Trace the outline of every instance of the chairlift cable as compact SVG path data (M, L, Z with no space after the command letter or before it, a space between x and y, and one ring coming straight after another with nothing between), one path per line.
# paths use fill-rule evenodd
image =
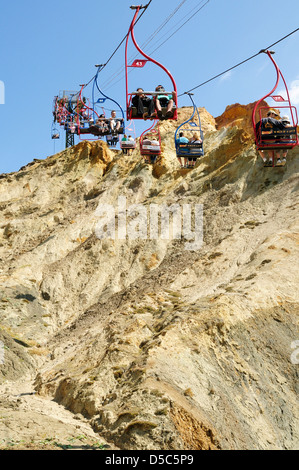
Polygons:
M127 37L128 33L127 33L110 56L106 62L101 67L101 71L104 69L111 60L121 46L123 44ZM150 0L148 4L143 7L143 11L140 15L136 22L136 23L140 20L142 16L150 5L152 1L153 0ZM96 78L97 74L95 74L89 81L87 84L85 84L83 88L85 88Z
M184 4L187 0L183 0L173 11L161 24L148 38L141 46L144 50L152 41L157 35L166 25L178 11ZM123 67L121 67L109 78L104 82L103 86L107 87L112 82L123 73ZM130 57L131 62L132 61L138 57L138 54L135 54ZM121 78L116 82L117 83L119 82ZM164 34L162 37L166 36ZM138 19L136 22L137 23Z
M141 46L144 50L145 49L147 45L151 42L153 38L157 36L157 35L166 25L178 11L183 5L188 0L183 0L173 11L161 24L149 37Z
M166 39L149 54L152 54L154 53L163 45L180 30L186 24L198 13L208 4L210 0L208 0L190 17L178 28Z
M202 9L203 9L210 0L207 0L204 5L203 5L192 15L178 28L167 38L151 52L150 51L150 56L165 43L174 35ZM114 81L114 77L116 78L122 74L124 70L120 69L119 68L119 72L115 72L105 83L105 87L106 87L111 83ZM182 3L181 3L172 14L171 17L175 14L182 5ZM193 8L190 12L183 17L183 19L196 8L199 6L197 4L197 6ZM152 38L151 40L147 40L144 44L148 45L151 42ZM115 83L115 84L119 82L122 78L121 76ZM200 4L202 4L204 0L201 0ZM159 27L158 29L159 31L163 28ZM139 57L136 54L134 58ZM168 33L166 33L161 37L163 37ZM165 22L166 20L163 22L166 24ZM168 21L167 22L170 20L170 17ZM144 45L141 46L144 47ZM156 43L158 42L157 40Z
M202 9L203 9L210 0L207 0L204 5L203 5L194 13L178 28L167 38L151 52L150 51L150 55L151 55L157 50L173 36L187 23ZM112 77L105 82L105 83L106 88L109 84L113 82L115 75L115 79L116 78L123 73L121 68L120 71L115 73ZM171 16L172 17L178 10L182 5L181 3L176 9ZM184 16L183 19L189 14L196 8L198 7L198 5L195 7ZM152 38L150 41L148 39L145 43L145 45L147 45L151 42ZM157 31L159 31L163 28L159 27ZM116 83L120 81L122 77L118 79ZM204 0L201 0L200 4L202 4ZM168 33L166 33L161 37L163 37ZM165 22L166 20L163 22L166 24ZM170 20L170 17L168 21L167 22ZM179 24L180 22L176 23ZM136 54L135 59L137 56ZM144 47L144 45L141 46ZM156 43L158 42L157 40Z
M221 76L234 69L247 62L256 57L263 52L268 49L281 42L296 32L299 31L299 27L290 33L285 36L267 47L267 48L261 50L257 53L246 59L233 66L218 74L196 86L181 94L177 96L179 97L182 96L212 81Z
M103 68L107 66L107 65L113 57L122 44L123 44L127 37L128 33L125 36L114 51L108 59L103 66L101 70L103 70ZM140 20L143 15L148 7L149 7L152 1L153 0L150 0L148 4L143 7L143 11L140 15L139 17L136 21L136 23Z

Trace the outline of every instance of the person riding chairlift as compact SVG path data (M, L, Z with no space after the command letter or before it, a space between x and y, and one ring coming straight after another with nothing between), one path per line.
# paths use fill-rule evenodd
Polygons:
M176 97L174 92L173 91L171 95L165 93L165 89L162 85L158 85L155 89L156 92L161 92L161 94L158 94L155 98L155 106L157 111L157 115L159 119L167 119L173 116L173 110L174 102ZM162 111L162 108L167 108L166 113L164 118Z
M256 128L257 136L258 134L260 139L261 138L260 134L261 130L282 129L283 129L282 121L278 118L280 117L278 112L274 109L270 109L267 113L267 117L261 119L261 121L257 121ZM260 155L266 165L267 164L272 165L273 161L273 157L271 153L271 151L266 151L268 156L268 159L264 154L264 150L258 150ZM275 142L275 139L273 139L273 142ZM279 159L279 155L278 153L278 157Z
M177 140L178 143L189 143L189 140L186 136L185 138L184 132L181 131L179 134L179 138ZM179 164L180 162L181 167L187 167L188 165L188 159L187 157L183 157L183 163L182 161L182 157L180 156L178 156Z
M119 133L123 119L119 118L116 117L116 111L114 110L111 111L111 116L109 119L109 126L113 135Z
M286 158L288 151L288 149L285 149L283 150L282 159L280 159L280 154L278 153L277 163L278 165L282 163L282 164L286 163ZM289 127L291 127L291 125L289 117L286 115L282 117L281 122L284 128Z
M202 139L199 136L197 132L195 132L194 134L193 132L192 140L191 138L190 143L202 143Z
M109 130L108 126L107 121L104 114L101 114L96 121L94 125L98 130L99 132L103 134Z
M192 137L190 141L190 143L195 144L200 144L202 143L202 139L199 136L197 132L195 132ZM188 166L191 167L195 167L196 162L197 158L198 157L194 157L190 156L188 159Z
M144 90L142 88L138 88L137 90L137 94L132 98L132 104L137 110L137 116L140 117L142 116L144 120L145 119L149 118L153 119L155 116L155 107L154 100L148 97L144 94ZM145 111L145 108L147 108L147 111Z

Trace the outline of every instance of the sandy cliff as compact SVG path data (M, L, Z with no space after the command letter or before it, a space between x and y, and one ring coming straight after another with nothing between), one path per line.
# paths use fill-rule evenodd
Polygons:
M298 368L291 344L298 339L298 189L298 149L289 153L287 166L280 168L264 168L254 149L248 118L251 104L238 113L238 104L215 120L204 108L200 110L205 139L205 156L198 161L195 170L181 170L176 160L173 139L176 124L169 121L161 124L163 154L154 166L145 165L137 149L131 157L111 150L102 142L85 142L41 161L34 161L16 173L0 176L0 280L0 340L4 345L4 361L0 366L1 396L0 446L13 440L19 446L22 435L25 443L55 436L62 442L83 433L93 442L98 440L115 449L298 449L298 414L296 393ZM135 204L143 207L148 218L151 205L203 207L203 244L192 250L188 249L186 233L176 239L132 238L98 238L99 210L106 204L118 209L121 196L129 209ZM179 109L179 123L191 112L189 107ZM131 213L126 221L131 223L135 215ZM115 211L115 222L123 215Z

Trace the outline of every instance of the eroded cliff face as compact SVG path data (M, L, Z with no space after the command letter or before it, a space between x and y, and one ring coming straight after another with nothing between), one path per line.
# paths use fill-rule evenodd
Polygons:
M298 412L296 406L296 376L298 367L291 358L293 342L298 339L297 323L298 311L298 149L289 153L287 166L280 168L265 168L255 151L247 120L249 112L213 118L203 107L200 111L205 138L205 155L192 170L181 169L176 159L173 138L177 124L167 120L161 124L163 154L153 166L145 165L137 149L131 157L111 150L102 142L85 142L42 161L34 161L18 172L0 176L0 231L1 292L0 299L0 340L6 345L4 362L0 367L3 408L11 399L10 386L17 380L33 379L35 400L53 400L70 411L95 434L119 449L295 449L298 445ZM99 210L109 204L115 211L115 221L119 220L120 196L128 209L136 203L144 208L148 217L151 205L203 207L203 244L192 250L187 249L185 233L178 239L133 238L98 238ZM32 399L25 412L19 402L20 416L29 420L36 402ZM0 424L0 441L12 438L9 426ZM179 124L190 114L190 107L179 109Z

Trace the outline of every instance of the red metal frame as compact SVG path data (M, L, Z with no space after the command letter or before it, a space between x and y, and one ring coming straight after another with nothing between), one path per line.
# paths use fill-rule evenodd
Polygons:
M92 113L96 113L94 114L99 118L98 114L94 109L89 106L87 106L84 102L82 98L82 92L85 86L84 84L83 84L78 95L77 106L81 103L83 104L81 111L84 109L88 110L88 116L89 120L92 116ZM76 121L77 127L77 132L80 140L86 140L90 141L94 140L98 140L103 136L96 136L95 138L91 138L85 139L81 137L81 133L83 135L92 134L89 132L82 132L80 120L79 113L77 113Z
M289 93L286 82L283 75L275 61L272 56L273 52L266 50L265 52L268 56L272 62L275 68L276 72L276 82L272 90L258 101L255 105L252 114L252 123L255 136L255 141L257 150L266 150L272 147L271 149L272 151L274 146L276 150L283 149L291 149L298 145L299 145L297 132L295 141L289 143L281 141L282 142L276 141L275 143L262 141L261 134L258 134L256 127L256 113L258 110L259 116L259 122L262 118L262 110L267 109L269 110L272 107L264 107L266 106L259 107L260 103L268 97L272 97L276 101L281 101L281 99L277 100L277 96L271 96L274 91L276 90L279 83L280 77L282 78L285 88L287 95L287 100L284 101L288 103L288 106L276 106L275 104L275 109L287 109L290 111L293 127L297 130L298 120L297 109L291 105ZM274 164L274 158L273 161Z
M173 116L169 119L173 120L177 120L177 88L174 79L171 74L163 65L152 58L142 51L135 39L134 31L134 27L140 10L143 6L138 5L134 16L129 29L126 40L125 55L125 64L126 86L126 102L127 120L136 119L143 119L139 117L132 117L130 111L132 95L128 90L128 67L132 67L128 65L128 47L129 37L131 36L134 45L140 54L144 57L149 61L162 68L170 78L173 85L173 91L175 92L175 96L174 100L175 106ZM134 61L137 62L143 62L141 61Z
M141 134L139 142L140 144L140 152L142 156L146 155L153 156L159 156L161 153L161 137L159 127L159 120L154 120L154 121L151 127L147 129ZM158 147L156 151L151 149L145 149L143 146L143 142L144 138L148 133L157 134L158 136L159 147L157 146ZM157 129L153 128L157 125Z
M132 130L132 131L134 135L134 142L135 140L134 146L132 146L126 147L125 142L122 141L121 136L120 134L119 137L120 148L123 149L123 148L126 149L126 148L130 150L131 149L135 149L137 146L136 137L136 133L135 129L134 122L131 120L125 128L124 130L124 134L127 134L127 130ZM133 125L133 128L130 128L131 125Z
M66 107L66 102L63 98L59 98L57 95L54 100L54 110L56 121L57 121L59 125L63 126L64 125L67 118L68 114L70 114Z

